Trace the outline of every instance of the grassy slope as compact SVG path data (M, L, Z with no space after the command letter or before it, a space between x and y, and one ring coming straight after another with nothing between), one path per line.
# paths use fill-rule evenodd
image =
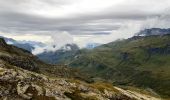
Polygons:
M160 94L165 97L170 97L170 61L170 37L169 35L165 35L163 36L157 36L139 37L135 37L125 40L113 42L99 47L91 51L87 51L82 53L79 53L77 57L72 60L71 61L70 65L74 67L77 67L86 72L96 77L99 77L103 79L110 80L115 84L139 86L142 87L149 88L153 89Z

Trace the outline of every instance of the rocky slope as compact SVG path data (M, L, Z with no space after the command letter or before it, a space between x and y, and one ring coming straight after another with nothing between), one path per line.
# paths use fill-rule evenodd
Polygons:
M58 100L150 100L150 98L155 98L152 100L159 100L159 98L154 97L147 95L139 96L135 94L131 95L125 92L126 90L121 89L117 87L113 87L111 84L105 83L98 83L88 84L84 82L75 79L59 78L51 78L47 76L33 72L22 69L15 66L13 66L5 62L0 60L0 99L7 100Z

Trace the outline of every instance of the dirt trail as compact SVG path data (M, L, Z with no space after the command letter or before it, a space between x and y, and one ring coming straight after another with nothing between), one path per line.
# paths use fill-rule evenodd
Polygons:
M127 90L122 89L118 87L113 87L118 90L123 94L129 97L134 98L138 100L162 100L162 99L154 97L147 95L138 93L138 92Z

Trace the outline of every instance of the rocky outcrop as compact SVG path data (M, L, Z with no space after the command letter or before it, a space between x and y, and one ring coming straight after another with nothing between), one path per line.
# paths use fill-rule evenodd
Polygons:
M35 84L27 84L23 82L18 82L17 87L17 91L18 95L25 99L30 99L34 97L32 96L37 96L35 95L40 96L44 95L44 91L45 92L42 87L39 86Z
M37 72L39 69L37 65L30 59L29 58L17 57L13 56L15 57L0 56L0 60L1 59L7 62L12 65L20 67L24 69Z

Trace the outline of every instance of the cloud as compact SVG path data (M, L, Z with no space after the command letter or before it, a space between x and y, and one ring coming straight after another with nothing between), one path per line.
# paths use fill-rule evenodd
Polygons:
M12 38L16 40L20 40L33 41L45 43L50 41L51 40L51 36L42 34L41 35L31 34L22 34L24 35L20 34L12 33L8 33L0 32L0 36L3 36L8 38Z
M45 51L49 52L52 51L53 52L59 49L63 46L69 43L72 44L73 42L73 37L67 32L63 32L61 33L60 34L60 35L53 34L52 33L51 38L48 42L44 43L46 44L44 47L36 46L35 45L35 49L31 52L36 55L37 54L43 53Z
M23 39L29 40L42 41L51 45L64 45L65 42L70 43L75 43L82 47L86 44L90 42L107 43L115 40L121 38L126 38L132 36L133 34L141 29L148 28L156 27L165 28L170 28L170 15L169 11L170 7L170 0L143 0L139 2L139 0L0 0L0 31L0 35L11 37L19 40L25 40ZM36 51L41 51L40 49Z
M125 39L133 36L134 34L134 33L138 32L141 28L142 24L141 25L139 21L138 23L138 21L134 23L132 20L132 22L130 21L123 24L126 24L117 30L114 30L110 32L110 34L94 35L75 35L74 37L74 41L82 48L86 46L86 44L91 43L99 43L104 44L115 41L115 40L120 39Z

